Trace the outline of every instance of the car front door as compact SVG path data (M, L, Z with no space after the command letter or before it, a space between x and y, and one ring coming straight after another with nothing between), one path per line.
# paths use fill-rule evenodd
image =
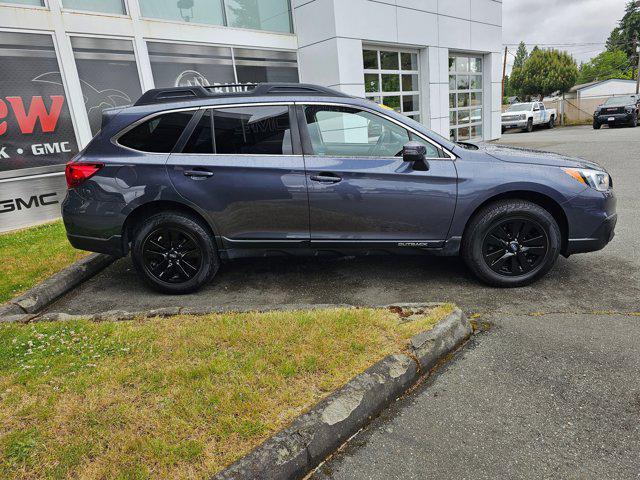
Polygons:
M179 153L172 153L168 162L169 173L176 190L207 213L226 248L281 247L293 246L309 242L309 224L308 201L304 164L293 107L285 104L268 104L209 109L203 110L188 140L184 141Z
M540 104L538 103L534 103L533 108L533 116L534 124L540 124L542 121L542 115L543 113L540 108Z
M310 103L298 107L307 173L312 247L332 243L342 246L365 241L381 246L437 246L446 239L456 204L457 182L456 169L452 158L444 158L438 146L412 132L397 122L374 111L361 108ZM429 170L419 169L413 163L402 161L402 147L411 140L419 141L427 147Z

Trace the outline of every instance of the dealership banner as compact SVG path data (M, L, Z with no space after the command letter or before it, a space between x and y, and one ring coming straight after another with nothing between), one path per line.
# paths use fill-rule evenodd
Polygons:
M61 167L77 153L78 147L60 71L51 35L0 32L0 232L31 225L58 217L65 192L65 183Z
M70 113L54 48L53 40L50 35L0 32L0 125L0 173L52 165L60 165L66 163L78 150Z

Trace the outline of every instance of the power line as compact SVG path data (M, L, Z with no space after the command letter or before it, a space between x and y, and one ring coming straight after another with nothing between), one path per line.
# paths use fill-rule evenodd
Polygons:
M565 43L526 43L525 41L525 46L562 46L566 47L575 46L593 46L606 45L606 42L587 42ZM514 46L519 46L521 43L507 43L502 45L507 47Z

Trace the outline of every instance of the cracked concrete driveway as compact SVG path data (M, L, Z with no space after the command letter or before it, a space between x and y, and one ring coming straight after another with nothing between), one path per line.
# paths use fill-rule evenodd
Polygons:
M460 260L455 258L401 257L396 258L376 257L349 259L264 259L239 261L224 266L213 283L198 293L179 297L165 296L149 290L138 278L128 257L121 260L50 307L49 311L79 314L118 309L132 311L175 306L256 308L289 304L310 304L343 303L358 305L385 304L400 302L454 301L467 311L492 312L578 311L593 310L633 310L640 295L640 254L638 250L640 191L637 184L640 173L640 129L605 129L594 132L589 126L548 131L541 130L532 134L516 133L503 136L503 143L528 146L583 157L597 161L609 169L615 179L619 216L616 239L603 251L586 255L577 255L568 259L561 258L552 273L533 286L509 291L489 288L480 284L470 274Z
M515 290L492 289L479 284L457 259L427 258L373 258L330 260L267 260L245 261L225 266L214 284L195 295L168 298L150 291L138 280L128 259L123 259L52 306L51 311L81 313L120 309L131 311L170 306L262 307L301 303L346 303L358 305L410 302L454 301L469 313L478 311L492 329L479 335L436 375L377 419L313 475L317 479L490 479L497 478L640 479L640 356L637 349L640 336L640 306L640 255L639 250L640 208L640 129L606 129L594 132L589 126L504 136L503 143L527 146L592 159L606 166L615 178L619 217L616 239L603 251L561 260L549 276L531 287Z

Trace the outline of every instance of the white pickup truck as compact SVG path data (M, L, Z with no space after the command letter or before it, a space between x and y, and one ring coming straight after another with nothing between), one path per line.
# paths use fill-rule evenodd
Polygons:
M534 126L544 125L548 128L554 128L557 117L557 111L554 109L546 109L542 102L529 102L527 103L517 103L510 106L505 113L502 114L502 133L509 129L523 129L529 132L533 131Z

